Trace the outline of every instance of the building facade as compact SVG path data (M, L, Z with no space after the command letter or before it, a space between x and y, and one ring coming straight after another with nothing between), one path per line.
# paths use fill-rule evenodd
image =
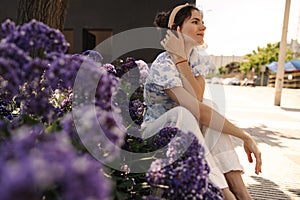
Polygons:
M241 62L245 59L244 58L243 56L237 56L233 55L231 56L227 56L219 55L221 56L211 55L211 60L213 64L214 64L217 69L221 67L225 67L228 64L234 62Z
M161 11L168 10L179 4L187 3L196 4L195 0L134 0L125 0L121 1L113 0L108 1L100 0L89 0L85 1L79 0L70 0L63 32L70 44L69 53L79 53L89 49L93 49L99 46L99 51L108 62L116 57L122 57L131 56L136 58L145 60L147 62L151 62L162 49L159 43L160 39L159 33L154 33L153 21L157 13ZM9 18L15 21L17 16L18 1L5 0L1 0L0 13L0 23ZM146 44L149 40L156 44ZM117 55L111 56L116 52L123 55ZM152 29L147 29L142 27L152 27ZM138 50L138 45L143 46ZM127 53L125 48L128 48L128 52Z

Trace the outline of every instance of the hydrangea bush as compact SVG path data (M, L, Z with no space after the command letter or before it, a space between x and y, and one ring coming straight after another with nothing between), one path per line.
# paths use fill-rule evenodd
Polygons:
M164 138L165 143L166 142L171 139L171 141L167 143L168 147L166 154L168 159L158 159L153 162L152 163L147 174L147 181L151 186L153 195L167 199L222 199L222 194L218 188L209 181L208 177L210 169L206 160L205 159L205 153L204 149L195 136L191 133L184 133L174 128L170 129L168 126L160 131L160 138ZM177 132L176 138L174 134L166 138L164 135L169 133L173 133ZM186 151L183 151L185 146L190 143L191 144ZM182 157L174 159L174 156L179 154Z
M60 199L68 200L117 199L221 199L222 195L219 189L208 181L209 168L205 160L203 149L192 133L184 133L174 127L166 127L152 137L145 140L141 139L139 130L143 117L143 113L146 108L143 97L143 88L149 69L147 64L143 61L129 57L124 60L119 59L111 63L101 63L103 58L97 51L91 50L86 51L81 54L67 54L68 44L61 32L35 20L20 26L7 19L0 27L0 184L0 200L9 199L43 199L47 200ZM166 155L167 159L159 157L144 158L149 162L144 173L131 173L131 167L139 164L139 160L130 161L123 157L122 151L142 153L160 151L160 155ZM97 159L104 161L114 161L116 157L121 157L120 170L114 169L101 163ZM100 125L102 135L94 128ZM191 144L188 149L179 148L187 144ZM81 80L79 89L73 86ZM173 155L182 155L179 158ZM79 72L84 68L84 73Z
M71 111L75 108L87 115L91 110L86 110L87 105L93 104L96 109L96 119L104 131L105 136L114 144L108 147L104 140L97 138L98 144L102 144L108 154L112 156L118 153L112 146L121 146L124 140L124 129L115 129L120 124L117 107L111 104L113 94L118 87L118 78L106 71L91 56L80 54L71 55L66 53L68 44L62 33L34 20L21 26L16 26L13 21L8 20L1 24L0 35L0 123L1 129L0 133L1 151L0 156L1 168L0 172L1 192L0 199L97 199L109 199L112 195L112 188L108 187L111 181L104 176L103 165L89 154L88 149L85 148L80 139L75 128ZM96 87L95 98L92 100L85 98L85 94L75 93L83 99L75 103L73 87L78 71L83 65L87 73L98 75L99 83ZM84 85L83 89L88 92L88 88ZM98 149L100 155L105 152Z
M35 199L55 199L78 200L103 199L109 199L110 193L110 182L101 172L101 164L97 162L88 154L78 155L74 148L69 142L70 140L67 134L63 133L57 134L45 134L43 126L39 125L33 126L22 126L14 131L11 139L1 143L0 148L0 181L1 185L0 192L0 200Z

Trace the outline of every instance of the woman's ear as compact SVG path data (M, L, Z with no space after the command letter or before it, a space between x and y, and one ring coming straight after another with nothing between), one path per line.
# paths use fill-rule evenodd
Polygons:
M176 29L177 31L182 32L182 28L179 26L177 26Z

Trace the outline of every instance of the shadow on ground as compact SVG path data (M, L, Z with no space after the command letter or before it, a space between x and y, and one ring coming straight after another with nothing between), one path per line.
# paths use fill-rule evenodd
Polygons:
M252 135L252 136L257 137L259 138L258 143L263 143L267 144L271 146L279 147L283 147L285 145L281 143L278 137L277 136L281 133L277 132L276 132L266 129L267 127L264 125L259 125L261 126L245 128L242 130L244 130Z
M280 139L284 138L287 139L300 140L300 135L294 134L289 133L284 130L277 131L269 130L268 127L262 124L261 125L253 127L246 128L242 128L242 129L258 139L257 140L256 139L257 143L262 143L267 144L274 147L287 147L285 143ZM234 143L238 146L240 146L243 144L240 142L236 142Z
M280 143L280 138L283 138L296 140L300 140L300 137L294 134L288 133L290 132L285 132L285 130L283 129L279 131L274 131L266 129L268 128L268 127L264 125L260 125L260 126L245 128L243 129L252 135L253 136L258 137L262 140L259 142L262 142L272 146L282 147L286 146L281 142Z
M299 197L300 197L300 189L289 189L289 191Z
M246 128L242 128L243 130L247 132L254 137L259 138L255 141L258 143L262 143L267 144L274 147L285 147L285 145L281 142L279 137L277 136L281 134L282 133L272 131L267 129L267 126L266 126L262 124L259 126ZM233 136L234 145L237 146L242 146L243 144L240 140L234 137ZM236 122L235 124L237 124Z
M282 110L293 112L300 112L300 109L296 108L295 108L281 107Z
M271 181L267 179L261 177L251 176L257 183L256 184L252 184L247 187L250 193L254 200L292 200L290 196L286 194L282 191L280 190L278 185Z

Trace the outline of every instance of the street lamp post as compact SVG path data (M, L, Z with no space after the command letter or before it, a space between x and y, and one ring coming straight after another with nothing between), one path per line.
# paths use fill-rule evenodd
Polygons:
M260 69L261 75L261 80L260 85L263 86L264 84L264 73L266 69L266 66L264 65L262 65Z
M285 7L284 17L283 24L282 32L282 36L280 44L280 50L279 54L278 67L276 75L275 88L275 99L274 103L276 106L280 106L281 100L281 96L284 79L284 67L286 52L286 42L288 27L289 14L290 8L291 0L286 0Z

